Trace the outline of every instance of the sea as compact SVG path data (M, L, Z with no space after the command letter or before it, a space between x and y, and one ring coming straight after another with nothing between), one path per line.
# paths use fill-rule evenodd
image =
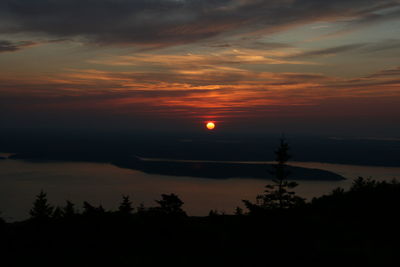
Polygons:
M77 208L81 209L83 201L87 201L93 205L101 205L108 210L116 210L121 200L123 195L129 195L135 207L143 204L147 207L156 206L155 200L159 200L161 194L175 193L184 201L183 209L191 216L206 216L211 209L226 214L232 214L237 206L244 208L242 200L255 201L256 196L262 193L266 184L271 183L269 180L241 178L219 179L169 176L144 173L136 170L119 168L111 164L102 163L80 162L42 161L34 162L19 160L6 159L0 161L0 217L8 221L18 221L27 219L35 197L42 190L47 193L48 201L55 206L63 206L66 200L75 203ZM400 179L400 167L363 166L312 162L289 162L294 166L319 169L331 171L342 175L347 180L335 181L298 181L299 185L296 189L297 194L309 200L316 197L329 193L338 186L348 190L356 177L361 177L389 181L396 178Z

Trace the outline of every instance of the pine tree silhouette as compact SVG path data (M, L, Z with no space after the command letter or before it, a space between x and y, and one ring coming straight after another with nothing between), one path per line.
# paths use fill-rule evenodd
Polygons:
M132 202L130 200L129 196L124 196L123 194L122 199L123 199L118 209L121 214L123 214L127 215L132 214L132 213L134 209L132 206Z
M140 214L144 214L147 210L147 209L144 204L143 201L142 204L141 202L137 208L137 213Z
M161 194L162 198L163 199L155 201L161 206L157 208L162 212L168 215L177 215L186 216L186 215L185 211L183 211L182 207L184 203L177 195L173 194Z
M221 215L219 211L215 209L211 209L208 214L209 217L217 216Z
M74 204L71 202L67 200L66 203L66 204L63 208L63 215L65 218L69 218L74 216L76 215L75 204Z
M289 153L290 148L284 137L282 137L278 148L275 152L275 159L277 163L274 166L274 171L272 172L275 176L271 184L266 185L265 188L264 194L257 196L257 200L256 205L247 200L243 201L246 206L249 210L254 212L261 211L267 209L277 209L275 208L284 209L294 207L299 205L304 204L305 200L298 196L296 196L294 191L290 191L299 185L296 182L287 180L290 173L287 168L287 162L291 157Z
M239 207L236 207L234 214L237 215L243 215L243 209Z
M53 219L60 219L64 217L64 214L62 208L61 209L58 205L54 210L52 216Z
M83 212L82 214L90 217L91 216L95 216L104 215L105 213L105 209L100 205L97 207L96 207L85 201L83 203Z
M37 196L32 209L30 210L30 214L32 219L43 220L48 219L52 216L53 210L54 208L50 205L48 204L47 197L46 193L43 192L43 189Z

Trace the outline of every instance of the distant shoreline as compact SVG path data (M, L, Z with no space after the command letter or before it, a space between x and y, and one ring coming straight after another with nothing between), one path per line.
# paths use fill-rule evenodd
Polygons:
M151 174L156 174L178 176L185 176L218 179L240 178L247 179L245 178L265 179L269 180L274 178L274 169L271 163L267 164L248 162L211 161L178 160L156 159L144 159L133 157L130 159L126 159L110 162L119 167L137 170ZM307 180L334 181L346 180L343 176L329 171L317 169L298 167L288 165L287 168L290 174L288 179L295 180Z
M28 154L13 154L8 159L17 159L35 162L40 161L58 161L91 162L111 163L117 167L141 171L145 173L152 174L193 177L202 178L219 179L240 178L244 179L248 178L269 180L273 178L273 164L269 163L255 162L204 161L190 160L161 159L132 157L109 158L89 157L73 159L62 158L58 155L54 157L49 156ZM345 180L346 178L334 172L318 169L290 166L289 163L288 168L290 173L289 180L301 180L336 181Z

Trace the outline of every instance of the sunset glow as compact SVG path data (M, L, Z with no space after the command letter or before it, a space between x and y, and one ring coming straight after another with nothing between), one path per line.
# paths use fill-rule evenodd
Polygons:
M213 130L215 127L215 123L211 122L208 122L206 125L207 129L209 130Z
M9 0L10 4L0 8L4 14L0 18L0 103L4 127L44 127L50 122L64 122L71 126L102 127L106 124L111 127L136 127L166 129L176 118L181 123L192 123L206 114L226 120L225 126L247 129L263 124L263 129L290 127L313 132L310 126L325 123L341 131L348 131L350 123L356 129L372 131L371 123L387 131L400 133L399 125L394 123L399 114L400 90L400 68L398 55L400 47L400 2L391 0L371 1L331 1L322 5L317 0L295 1L163 1L163 8L159 9L158 2L116 1L114 10L109 10L107 1L99 0L94 7L87 1L74 21L67 19L70 6L66 0L51 4L47 1L24 2L26 7L16 8L18 0ZM111 23L102 19L100 14L106 14ZM29 10L43 10L40 14Z

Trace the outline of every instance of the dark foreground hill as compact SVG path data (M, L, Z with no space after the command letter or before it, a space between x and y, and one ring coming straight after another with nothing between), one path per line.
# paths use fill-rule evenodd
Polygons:
M17 223L0 223L0 242L1 263L5 266L244 266L399 266L400 236L400 219L398 215L400 208L400 183L377 183L372 181L358 180L348 192L339 189L326 196L315 199L310 203L295 208L265 210L256 214L220 215L213 213L207 217L188 217L176 206L159 201L160 207L152 208L137 207L132 214L126 202L118 212L105 211L100 207L94 207L86 203L83 213L60 212L47 218L39 218L35 212L32 213L35 218ZM182 204L176 197L174 203Z

